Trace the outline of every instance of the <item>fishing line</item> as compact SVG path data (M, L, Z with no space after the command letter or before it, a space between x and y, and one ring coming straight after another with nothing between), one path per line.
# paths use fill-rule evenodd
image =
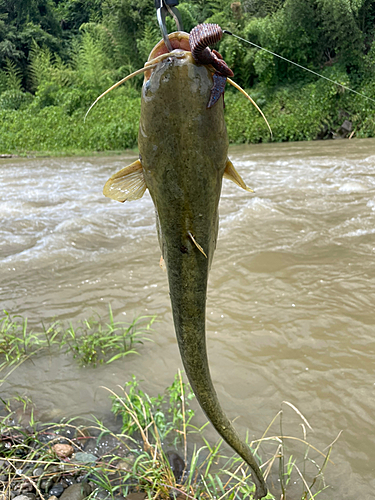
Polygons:
M274 56L279 58L298 67L315 75L337 85L366 99L371 101L375 103L375 99L373 99L338 82L333 80L318 73L295 62L288 59L269 50L262 47L231 32L227 30L223 30L223 33L233 36L259 49L267 52Z

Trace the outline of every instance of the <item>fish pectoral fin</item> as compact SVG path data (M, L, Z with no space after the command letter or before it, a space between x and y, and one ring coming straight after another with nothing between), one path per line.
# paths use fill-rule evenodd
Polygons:
M226 165L224 173L224 178L226 178L232 181L240 187L245 190L253 193L254 191L246 185L239 173L238 173L230 160L228 158Z
M106 183L103 190L104 195L116 201L123 202L136 200L142 197L147 187L145 181L143 173L143 168L139 159L129 166L125 167L111 177Z
M201 253L207 258L207 256L202 247L198 243L195 239L191 232L189 230L188 235L194 244Z
M166 266L163 256L160 257L159 265L161 269L165 272L166 272Z

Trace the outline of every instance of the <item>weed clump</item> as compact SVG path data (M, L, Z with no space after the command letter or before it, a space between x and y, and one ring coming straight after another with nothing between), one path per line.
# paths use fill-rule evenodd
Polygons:
M110 363L136 352L137 346L145 341L150 340L149 336L152 332L152 325L156 318L155 316L140 316L134 319L130 324L120 321L114 321L112 310L109 305L108 320L101 318L97 315L82 321L75 327L71 322L67 328L57 320L47 327L43 325L39 331L31 330L28 326L27 318L17 315L13 316L5 310L0 318L0 373L6 371L5 379L15 369L27 359L47 351L54 352L59 349L66 353L71 353L78 363L82 366ZM4 380L0 380L0 385Z
M164 394L150 396L142 390L134 376L125 386L123 394L117 395L111 391L112 411L121 418L121 430L115 432L96 419L87 424L77 419L55 423L42 424L34 421L31 401L19 397L11 403L5 401L0 420L0 480L4 491L19 494L26 492L34 493L37 499L45 500L56 491L62 491L74 485L91 498L121 499L133 492L143 493L147 499L216 499L220 500L251 499L255 491L247 465L236 455L228 455L221 439L212 446L206 436L207 422L202 426L193 425L194 411L190 406L193 395L189 386L183 383L180 372ZM290 498L305 500L315 499L327 487L323 475L335 441L322 453L307 441L307 433L312 427L298 409L285 401L283 407L271 422L260 439L246 441L259 461L270 490L267 499ZM301 422L302 436L288 436L283 433L284 410L290 408ZM12 407L16 401L20 407L18 411L29 413L29 424L22 427L18 422L17 413ZM280 426L277 435L268 435L278 420ZM297 443L299 447L291 447L290 443Z

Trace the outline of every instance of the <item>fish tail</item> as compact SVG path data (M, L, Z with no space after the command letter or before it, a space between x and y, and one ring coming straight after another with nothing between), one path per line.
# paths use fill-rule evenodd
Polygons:
M202 254L196 249L196 261L194 265L181 265L180 272L168 272L174 322L181 356L185 371L196 397L207 417L220 435L243 459L250 466L252 473L252 477L256 487L255 499L263 498L267 493L267 488L261 471L247 444L242 441L228 418L222 409L212 382L207 358L205 323L206 293L209 264ZM184 267L189 274L189 279L185 276ZM185 259L187 255L181 257Z

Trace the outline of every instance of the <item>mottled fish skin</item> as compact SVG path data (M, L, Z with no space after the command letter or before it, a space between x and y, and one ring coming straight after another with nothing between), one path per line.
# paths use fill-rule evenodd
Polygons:
M208 274L216 245L218 230L218 207L224 172L227 162L228 140L224 117L223 104L206 109L213 83L211 71L203 65L197 65L189 51L177 57L173 54L159 63L143 86L139 137L138 142L144 178L154 203L157 215L159 242L167 270L175 329L182 360L188 378L199 403L219 434L251 467L256 488L255 498L263 498L268 492L261 472L247 445L241 441L233 426L222 410L212 383L207 358L205 332L205 317ZM202 248L206 256L197 248L189 233Z

